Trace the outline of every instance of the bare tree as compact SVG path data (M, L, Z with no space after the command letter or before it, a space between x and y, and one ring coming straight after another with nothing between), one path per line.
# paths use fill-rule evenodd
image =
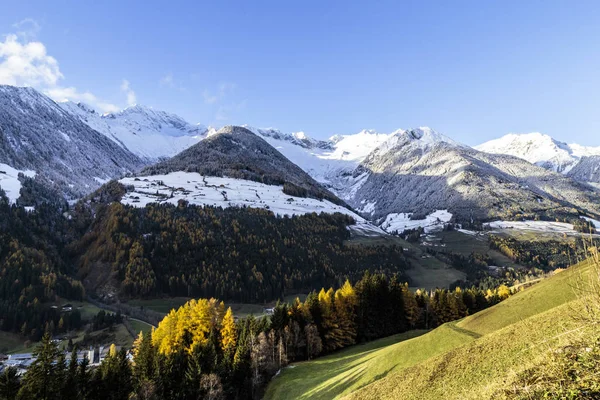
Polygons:
M309 360L316 356L320 354L322 350L322 341L319 335L317 327L313 324L310 324L305 327L305 331L307 351L307 357Z
M210 400L220 400L224 398L224 394L222 385L219 376L213 373L212 373L210 374L203 374L200 380L200 387L205 394L205 399Z

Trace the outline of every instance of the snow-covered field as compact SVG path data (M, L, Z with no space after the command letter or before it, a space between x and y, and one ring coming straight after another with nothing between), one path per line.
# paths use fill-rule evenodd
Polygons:
M358 222L351 230L364 235L381 235L385 234L382 230L369 223L363 218L348 209L325 200L321 201L316 199L291 196L283 193L283 186L268 185L252 181L222 177L203 176L197 173L185 172L176 172L165 175L156 175L136 178L132 177L121 179L121 183L127 186L133 186L134 190L129 192L122 198L121 203L137 207L143 207L151 203L164 203L177 204L179 200L184 200L191 204L203 206L238 207L248 207L268 209L279 216L287 215L289 216L323 212L332 214L338 212L352 216Z
M408 213L396 213L388 214L384 222L380 225L383 230L387 232L396 232L400 233L407 229L415 229L422 226L426 232L430 232L442 229L445 223L447 223L452 219L452 214L446 210L438 210L428 215L427 215L425 219L417 220L410 220L412 214Z
M29 177L34 177L36 173L33 171L20 171L0 162L0 186L5 192L8 198L11 203L15 203L20 196L21 184L18 179L18 174L21 173Z
M569 234L573 234L577 233L574 229L572 224L566 223L547 221L496 221L485 224L485 225L492 229L513 229L533 231L552 233Z

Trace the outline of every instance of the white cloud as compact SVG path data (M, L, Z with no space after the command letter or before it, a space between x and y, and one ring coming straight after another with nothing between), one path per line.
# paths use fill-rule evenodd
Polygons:
M159 81L159 86L161 87L165 87L171 89L175 89L183 92L187 90L184 86L179 80L175 78L172 72L169 72L169 73L162 77Z
M34 39L41 28L35 20L28 18L13 25L17 32L3 36L3 42L0 38L0 84L16 86L28 86L38 89L57 101L71 100L77 102L84 102L104 113L116 111L120 108L115 105L100 99L88 91L80 91L74 87L65 87L59 84L65 78L60 70L58 61L48 54L46 47L43 43ZM128 90L128 104L132 99L135 104L135 92Z
M223 97L229 93L233 92L236 88L238 86L234 83L230 82L224 82L219 85L219 92L221 95Z
M246 100L236 102L230 99L238 86L232 82L222 82L212 91L205 89L202 94L205 104L217 106L215 117L216 121L221 122L231 120L232 116L235 112L239 111L246 107Z
M129 81L124 79L122 82L121 87L121 91L125 93L126 93L128 106L132 106L136 105L137 101L136 95L132 88L131 90Z
M40 42L21 43L16 35L12 34L6 36L4 42L0 42L0 84L24 86L55 86L63 76L59 69L57 60L47 54L45 46Z

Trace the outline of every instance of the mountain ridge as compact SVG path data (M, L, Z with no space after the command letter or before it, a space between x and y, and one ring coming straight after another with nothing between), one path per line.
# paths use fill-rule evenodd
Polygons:
M58 189L66 198L75 199L83 196L101 185L105 181L135 171L143 165L143 161L68 113L52 100L34 89L0 85L0 162L18 170L35 171L35 180L53 189Z
M207 136L209 128L201 124L193 125L175 114L153 109L145 106L135 105L115 113L109 113L101 115L91 108L82 103L60 102L59 106L88 125L93 129L101 133L122 147L130 151L148 162L153 162L173 156L198 142Z
M600 147L583 146L576 144L569 144L557 140L548 135L537 132L522 134L508 134L497 139L494 139L474 147L475 149L489 153L512 155L526 160L532 163L557 172L567 174L578 164L583 157L600 155Z

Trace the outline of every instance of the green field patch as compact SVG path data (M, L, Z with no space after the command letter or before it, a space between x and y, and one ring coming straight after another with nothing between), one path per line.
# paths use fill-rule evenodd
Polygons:
M591 267L585 262L546 279L492 307L458 321L448 323L420 336L412 338L398 335L361 346L355 346L325 357L295 364L283 370L268 386L265 398L329 399L343 397L353 399L482 399L497 396L509 381L556 345L564 345L577 338L594 338L594 333L574 315L579 315L585 300L576 289L580 283L589 280Z

